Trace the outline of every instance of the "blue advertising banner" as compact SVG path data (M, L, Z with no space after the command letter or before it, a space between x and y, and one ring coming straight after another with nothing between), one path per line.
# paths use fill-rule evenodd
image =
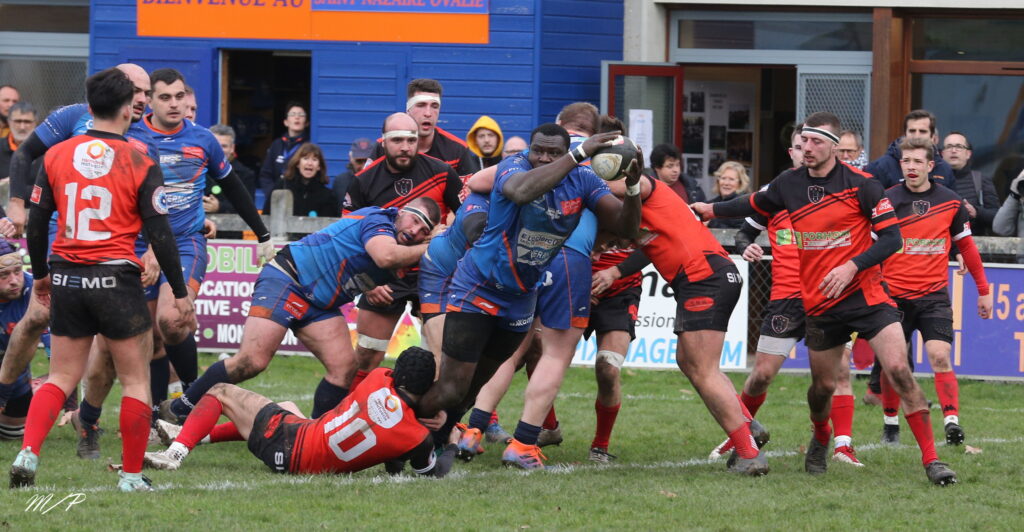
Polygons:
M992 378L1024 378L1024 266L1003 264L986 264L985 269L994 299L994 317L985 321L979 317L977 311L977 300L978 294L975 283L968 277L955 274L956 267L949 267L950 282L949 287L953 312L953 331L954 337L951 356L954 370L958 376L972 376ZM915 332L912 338L912 355L916 373L931 373L932 369L919 334ZM801 341L784 365L784 369L809 369L806 346Z
M400 12L430 14L488 14L489 0L312 0L312 11L319 11L387 12L392 13Z

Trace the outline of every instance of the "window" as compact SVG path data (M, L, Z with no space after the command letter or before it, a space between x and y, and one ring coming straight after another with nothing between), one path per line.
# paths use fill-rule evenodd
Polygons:
M1022 57L1021 51L1024 47L1024 19L988 19L955 17L957 18L921 18L913 20L912 58L916 60L998 61L1021 61Z
M848 13L793 13L684 11L674 15L677 32L676 46L683 49L780 50L829 51L871 51L872 27L870 14Z

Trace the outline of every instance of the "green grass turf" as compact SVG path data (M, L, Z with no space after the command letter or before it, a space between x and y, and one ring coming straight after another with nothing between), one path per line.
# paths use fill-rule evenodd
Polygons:
M116 435L118 407L117 388L107 403L101 423L108 430L101 439L103 459L87 462L74 457L75 436L69 426L55 427L43 451L35 489L0 492L0 530L68 529L201 530L398 529L670 530L675 529L746 530L1024 530L1024 438L1024 386L1015 383L961 382L962 420L968 444L983 450L982 454L965 454L963 447L939 446L940 456L958 472L961 484L943 489L928 484L910 431L904 421L900 448L879 447L881 409L857 404L853 441L866 468L831 462L827 475L813 478L804 473L801 450L810 437L805 401L806 376L779 375L759 416L773 435L768 448L772 472L764 478L745 478L726 473L724 462L708 462L706 456L725 437L679 372L626 370L623 376L625 398L609 451L620 457L612 466L595 466L586 460L594 425L594 383L591 369L571 368L556 404L565 440L560 446L545 448L550 471L529 474L500 467L501 445L490 444L486 453L470 463L457 462L449 479L388 477L380 466L351 476L293 477L273 474L239 442L198 447L178 472L147 471L159 491L148 494L115 493L116 474L107 470L108 462L119 462L120 443ZM323 368L312 358L279 357L266 373L245 386L276 400L294 399L307 412ZM66 510L67 503L47 513L23 511L33 494L53 494L52 504L71 493L83 493L86 499ZM511 432L519 415L525 378L519 374L500 410L503 425ZM0 456L6 468L20 447L17 442L0 442ZM942 442L940 412L932 410L932 423ZM927 395L935 397L931 379L920 379ZM864 392L866 380L854 383L858 396ZM45 361L36 361L36 372L45 372ZM739 386L745 374L730 375ZM201 366L215 359L204 354Z

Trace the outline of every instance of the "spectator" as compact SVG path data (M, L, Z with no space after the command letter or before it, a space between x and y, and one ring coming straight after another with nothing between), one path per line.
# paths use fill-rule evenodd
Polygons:
M837 148L837 153L841 161L859 170L863 169L868 163L866 151L863 148L863 140L861 134L855 131L849 130L845 130L840 133L840 141Z
M803 167L802 134L803 123L796 123L791 134L791 144L786 150L792 164L786 170Z
M483 115L474 123L467 136L467 146L478 157L480 169L495 165L502 159L503 135L499 125L496 121L487 115Z
M998 196L991 177L971 168L972 148L964 133L953 131L944 138L942 154L944 158L950 165L954 172L956 191L965 201L965 205L971 220L972 233L976 235L985 235L991 232L992 222L999 208Z
M253 170L249 168L236 158L235 147L236 134L232 127L222 124L218 124L209 128L222 148L235 173L249 192L250 197L255 198L255 192L258 186L257 178ZM232 213L237 212L223 194L221 187L212 180L207 180L204 196L204 211L210 213Z
M714 174L715 181L712 187L712 193L716 195L708 201L710 203L728 201L742 194L750 193L750 180L744 166L736 161L725 161ZM743 218L727 219L716 219L709 221L708 228L731 229L739 229L743 224Z
M259 186L265 196L266 205L269 205L271 191L279 187L288 161L300 146L308 140L307 127L308 127L307 112L304 106L297 102L289 102L286 106L286 117L283 123L286 128L285 134L274 140L267 152L259 173Z
M37 112L29 102L18 102L11 106L8 112L8 122L10 130L9 134L0 139L0 181L9 178L10 160L18 146L30 136L37 124Z
M1024 210L1021 206L1024 189L1024 171L1011 182L1009 189L1009 195L997 212L993 220L992 228L995 234L1001 236L1015 236L1024 238ZM1024 264L1024 245L1018 247L1017 258L1018 263Z
M705 194L694 177L682 175L680 152L673 144L659 144L652 149L650 160L655 178L664 183L687 203L702 202L706 201Z
M20 95L16 88L10 85L0 85L0 138L6 137L9 133L8 114L11 107L20 100Z
M343 206L347 203L346 198L349 187L355 178L355 175L359 173L365 165L374 147L374 141L368 138L357 138L352 142L349 152L349 157L345 172L342 173L335 177L332 188L338 204Z
M505 141L502 153L503 158L520 153L528 148L526 141L522 137L514 136Z
M191 86L187 85L185 87L185 98L183 107L184 117L194 123L197 115L197 103L194 90Z
M936 118L930 111L919 109L910 112L904 117L905 135L893 141L884 155L865 166L863 170L877 178L886 189L900 183L903 179L900 164L901 153L899 149L899 145L904 137L914 138L918 137L930 139L933 144L937 144ZM934 160L935 166L928 176L937 182L955 190L955 179L952 168L942 157L936 148L932 149L936 149Z
M303 143L289 160L283 178L280 188L290 190L293 195L293 216L316 216L337 217L341 215L341 209L333 193L327 186L329 182L325 158L320 147L312 143ZM271 202L268 200L264 213L269 215Z

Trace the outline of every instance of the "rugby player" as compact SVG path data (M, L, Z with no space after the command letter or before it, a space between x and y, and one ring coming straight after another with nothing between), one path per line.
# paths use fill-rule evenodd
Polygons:
M11 334L28 310L32 293L33 277L23 270L23 259L16 245L5 239L0 239L0 347L5 353L11 344ZM31 369L27 366L16 378L15 383L8 385L0 384L0 440L20 440L24 433L25 418L33 395L31 383ZM50 344L49 335L44 333L42 339L48 351ZM36 346L32 345L33 352Z
M372 206L400 208L417 198L431 198L440 206L442 219L460 207L459 193L463 185L452 167L430 156L417 152L417 143L423 140L418 134L417 120L405 113L394 113L385 120L381 145L385 155L374 158L358 175L348 189L349 204L345 208L351 210ZM357 304L357 343L356 352L359 362L359 369L350 387L356 385L370 371L380 365L394 331L408 303L412 304L412 314L420 314L416 270L412 269L403 276L364 294Z
M806 338L810 359L812 383L808 391L810 415L814 430L805 457L805 471L814 474L826 473L828 444L831 434L829 423L830 406L844 347L853 331L868 340L904 402L906 417L918 442L927 476L935 484L944 485L956 482L956 474L937 457L926 401L907 364L905 339L896 306L886 292L879 265L900 248L901 240L897 218L878 180L839 162L835 152L840 129L838 117L825 111L808 116L802 129L804 167L783 172L763 191L716 204L697 203L692 206L702 218L747 216L757 213L769 216L785 209L789 212L800 252L801 292L806 313ZM872 231L878 236L872 243Z
M237 431L239 438L247 440L249 450L275 472L293 474L351 473L396 459L408 460L416 474L443 477L449 471L455 455L455 445L450 443L435 459L434 444L429 431L416 420L414 409L420 398L434 384L435 362L432 352L410 346L397 358L394 369L377 368L337 406L315 419L306 419L292 402L276 403L260 395L231 384L218 383L204 395L169 448L161 452L145 453L146 464L158 469L177 470L191 451L210 434L221 415L225 415Z
M638 193L628 196L624 204L610 195L607 186L587 167L578 165L600 148L607 145L618 133L595 135L570 152L570 138L564 128L555 124L545 124L532 131L530 151L504 159L499 165L491 197L490 215L483 234L461 260L450 285L442 344L442 360L438 381L424 397L420 406L422 417L430 417L449 408L447 424L455 423L472 403L478 390L521 343L531 322L536 303L536 286L570 234L576 227L585 208L596 214L600 223L628 237L635 236L639 213ZM634 188L639 177L637 172L626 179ZM534 445L524 451L539 457L539 448Z
M951 362L953 315L947 288L948 276L947 257L955 242L976 284L978 315L985 320L992 317L993 299L979 253L971 235L970 217L961 197L947 187L937 185L931 174L934 164L932 143L927 138L906 137L900 144L901 155L900 164L905 181L885 191L898 219L903 239L902 249L885 260L882 267L890 292L902 314L903 333L908 340L915 329L921 333L928 359L934 373L936 394L943 413L945 438L948 445L958 445L964 442L964 433L959 421L959 398L957 381ZM889 441L898 439L898 413L899 399L883 379L884 431Z
M160 418L179 425L206 392L216 384L223 382L236 384L255 377L268 366L289 329L321 361L327 372L315 390L313 417L318 417L339 404L349 391L346 385L351 380L356 364L348 334L349 327L339 307L392 277L388 270L397 270L415 264L427 248L426 241L439 220L439 209L431 198L418 198L401 209L372 207L357 210L323 229L285 246L274 259L263 267L257 279L239 350L236 355L215 363L178 398L160 404Z
M124 466L117 487L122 491L151 491L148 480L141 475L142 459L149 433L150 416L147 360L152 350L151 325L139 274L142 265L133 249L139 230L143 229L173 290L175 310L186 319L194 320L194 311L184 283L163 197L163 180L159 166L136 151L123 136L131 124L133 83L125 73L113 67L89 77L85 87L93 121L90 131L50 148L32 194L33 207L28 224L28 244L36 277L34 292L51 307L53 347L49 380L38 389L29 409L22 446L10 470L11 488L33 485L41 447L68 393L74 389L83 375L94 334L105 335L123 388L120 415ZM56 209L60 228L52 247L52 281L47 260L47 224Z

